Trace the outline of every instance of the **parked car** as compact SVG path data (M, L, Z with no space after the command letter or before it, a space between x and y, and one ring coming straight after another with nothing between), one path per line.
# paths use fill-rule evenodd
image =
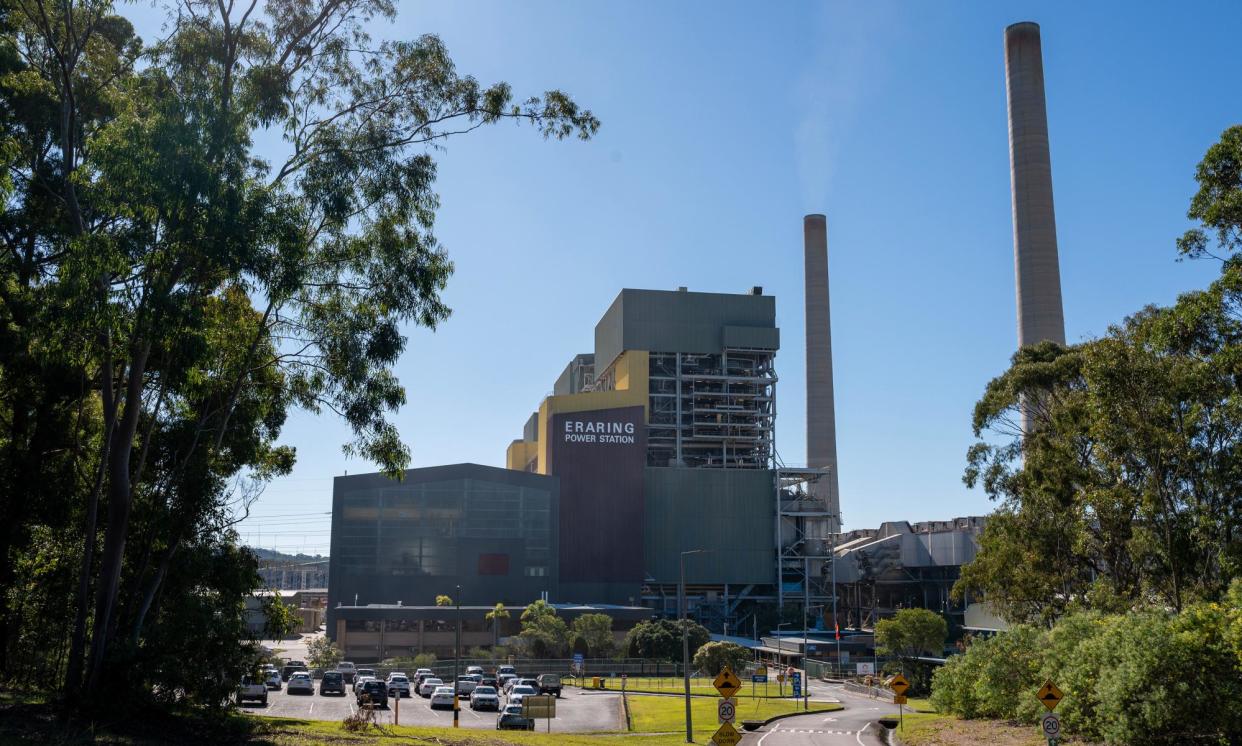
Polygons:
M366 668L360 668L356 670L352 688L356 690L357 686L358 680L362 678L369 678L373 679L376 678L376 672L374 669Z
M500 673L497 675L498 687L501 691L507 691L511 682L515 681L519 678L513 673Z
M432 670L428 668L418 668L415 672L412 678L414 687L416 691L418 685L420 685L423 679L428 677L435 676Z
M506 674L517 678L516 668L511 665L502 665L498 667L496 672L498 677Z
M369 702L372 706L383 709L387 707L387 689L385 683L373 678L364 681L354 688L357 705L361 707Z
M470 694L470 706L472 710L476 710L499 711L499 697L495 688L491 686L484 685L480 685Z
M521 685L528 686L533 688L537 691L539 687L538 678L522 678L517 681L515 685Z
M268 689L281 690L283 682L280 671L274 668L272 670L264 672L266 680L266 685Z
M293 673L296 671L307 671L308 669L306 665L302 660L287 660L281 671L281 676L284 681L288 681Z
M482 678L481 685L486 686L490 686L498 689L498 681L496 676L490 675L485 674Z
M286 688L286 693L291 695L297 692L314 694L314 684L309 672L303 671L295 671L289 678Z
M537 676L537 689L540 694L552 694L559 698L562 692L562 687L560 674L548 673Z
M538 695L537 688L523 684L519 684L512 687L507 700L507 704L520 704L523 697L530 695Z
M356 665L353 662L345 661L337 663L336 670L343 674L345 683L352 683L357 673Z
M535 723L533 719L526 718L522 713L522 708L520 704L514 704L505 706L498 717L497 724L497 730L504 730L508 729L533 731Z
M429 700L429 705L432 710L446 707L451 710L454 705L454 696L451 687L445 686L437 686L431 694Z
M436 688L445 684L442 679L433 676L431 677L425 678L418 688L419 695L425 697L430 697Z
M467 667L465 671L465 675L473 675L478 674L481 678L484 674L484 670L483 667L475 665Z
M331 693L338 693L344 697L346 693L346 687L343 672L335 671L328 671L323 674L320 686L319 692L321 696Z
M465 695L471 694L480 682L481 676L477 679L472 675L464 675L458 677L456 683L456 690L458 694Z
M264 680L257 675L254 676L246 675L243 676L237 691L237 700L239 705L248 700L261 702L266 707L268 700L268 689Z
M408 677L403 673L391 673L386 682L388 693L390 697L410 697L410 683Z

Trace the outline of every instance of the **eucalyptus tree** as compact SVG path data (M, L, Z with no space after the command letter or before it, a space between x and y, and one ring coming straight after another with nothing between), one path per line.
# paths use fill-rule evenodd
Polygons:
M599 121L559 90L517 100L506 83L485 85L459 72L436 36L377 42L365 30L396 18L392 0L185 0L170 6L164 36L145 46L107 0L8 0L3 113L7 173L1 311L11 324L3 351L5 407L47 425L47 442L32 443L31 427L11 415L4 474L5 553L21 552L34 519L11 495L35 474L61 469L40 461L53 443L74 477L64 514L76 516L83 533L75 624L64 684L73 693L85 672L84 701L98 700L105 671L140 660L156 636L150 628L183 551L224 557L237 507L244 510L265 481L290 469L295 454L277 442L290 408L337 413L353 431L345 450L397 475L410 455L389 417L407 398L392 368L406 348L405 325L437 326L450 315L440 296L453 267L434 233L436 153L450 138L506 120L529 125L545 138L591 138ZM261 152L255 141L275 134L283 145Z

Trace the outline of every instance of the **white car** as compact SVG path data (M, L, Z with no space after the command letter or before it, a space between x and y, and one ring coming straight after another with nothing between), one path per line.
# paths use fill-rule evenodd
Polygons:
M463 696L467 696L473 692L476 687L480 684L481 676L476 679L474 675L464 675L458 677L456 682L457 692Z
M346 683L349 683L353 681L357 672L356 666L353 662L343 661L337 664L335 670L341 672Z
M389 697L410 697L410 683L408 677L402 673L393 673L388 678L386 683Z
M283 683L280 671L275 669L265 672L266 678L266 685L268 689L279 690L282 688Z
M446 707L452 709L454 705L454 695L451 687L441 685L435 687L430 696L429 705L431 709L437 709L442 707Z
M470 694L470 706L472 710L482 710L499 711L499 698L495 688L491 686L479 686Z
M445 685L441 678L433 677L425 678L418 691L420 696L429 697L433 694L436 688Z
M473 675L478 674L481 678L484 674L484 669L480 666L474 665L476 666L468 666L465 671L466 675Z
M286 687L286 694L292 694L296 691L310 694L314 694L314 685L310 673L299 671L291 675Z
M377 678L372 675L367 675L359 674L355 676L352 686L352 690L356 693L359 687L359 684L368 680L373 680Z
M511 689L508 695L507 704L520 704L524 696L538 694L537 690L533 687L528 685L514 685Z

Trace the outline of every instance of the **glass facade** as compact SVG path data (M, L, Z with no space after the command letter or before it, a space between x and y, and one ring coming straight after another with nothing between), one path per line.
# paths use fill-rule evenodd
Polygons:
M470 464L410 470L400 482L375 474L339 477L335 480L329 606L378 604L433 605L437 595L452 595L460 584L462 604L532 602L554 582L557 551L556 520L558 480L552 477Z

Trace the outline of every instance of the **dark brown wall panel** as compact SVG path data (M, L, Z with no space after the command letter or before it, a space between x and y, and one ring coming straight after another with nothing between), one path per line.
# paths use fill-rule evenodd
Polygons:
M616 583L639 583L643 580L644 472L646 453L646 431L643 406L553 415L549 437L549 471L560 478L559 553L560 578L561 582Z

